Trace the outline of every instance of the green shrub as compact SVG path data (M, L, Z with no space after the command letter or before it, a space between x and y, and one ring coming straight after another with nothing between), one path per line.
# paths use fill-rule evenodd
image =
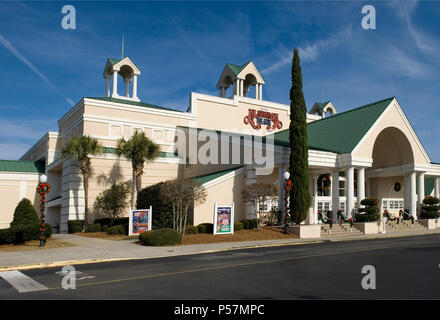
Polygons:
M84 225L85 221L83 220L69 220L68 223L68 232L71 233L82 232Z
M101 227L101 231L103 232L107 232L109 228L109 226L107 225L105 225Z
M181 243L182 238L181 234L177 231L172 229L164 228L163 229L159 229L151 231L144 232L139 235L139 239L142 245L151 246L156 246L171 245Z
M9 244L14 243L15 239L15 235L13 231L9 228L5 229L0 229L0 244Z
M127 217L123 217L114 219L113 224L112 223L112 219L110 218L103 218L95 219L94 224L99 223L101 226L102 227L106 225L109 226L114 226L118 225L127 224L129 223L129 218Z
M101 225L98 223L94 223L96 224L89 224L87 227L86 233L87 232L101 232Z
M440 202L440 199L437 198L432 196L427 196L429 197L425 197L423 201L423 204L427 206L431 206L436 205Z
M373 207L378 206L378 199L370 198L366 198L362 200L361 201L361 205L364 205L369 207Z
M374 214L357 214L355 217L356 222L370 222L379 221L380 219L380 215L378 214L372 213Z
M112 185L109 189L105 190L98 195L95 200L94 205L94 211L98 214L113 219L119 218L123 214L125 209L128 205L127 198L130 193L131 189L130 183L117 183Z
M113 235L127 235L126 228L125 229L124 225L118 225L110 227L109 226L107 233Z
M18 244L33 240L37 240L40 239L40 232L41 234L40 227L41 229L39 221L38 223L33 223L28 225L10 228L10 229L14 234L14 243ZM50 224L46 224L46 229L44 233L46 239L50 238L52 234L52 227Z
M143 189L137 194L136 209L149 209L152 205L152 228L155 229L168 228L172 228L173 224L173 213L172 204L169 202L162 202L160 195L160 190L164 182L160 182L160 183L147 187Z
M199 230L198 232L201 233L205 233L212 234L213 232L213 224L211 223L202 223L204 224L200 224L197 226Z
M24 225L29 225L34 223L38 223L40 220L30 200L23 198L18 204L14 212L13 220L10 225L11 229L12 228L18 227Z
M244 224L241 222L237 222L235 223L234 224L234 231L239 231L244 229Z
M199 233L199 230L197 226L186 226L185 233L186 234L195 234Z
M368 198L361 200L361 204L367 206L364 208L360 208L359 211L360 213L355 215L355 218L356 222L370 222L379 221L380 217L378 205L379 202L378 199L371 198Z
M258 227L258 220L256 219L249 219L245 220L240 221L243 223L244 227L244 229L254 229Z

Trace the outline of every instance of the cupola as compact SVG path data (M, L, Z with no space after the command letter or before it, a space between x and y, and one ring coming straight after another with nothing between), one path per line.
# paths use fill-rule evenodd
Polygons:
M131 100L136 101L140 101L137 95L137 78L141 72L133 62L127 57L126 57L121 60L119 60L108 58L103 75L106 80L106 97L111 97L115 98ZM125 95L119 95L117 90L118 74L120 75L125 83ZM130 83L132 83L132 95L130 98ZM110 91L110 80L112 77L112 91Z

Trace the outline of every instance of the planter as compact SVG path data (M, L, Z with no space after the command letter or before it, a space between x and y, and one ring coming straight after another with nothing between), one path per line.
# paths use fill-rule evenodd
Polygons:
M438 223L438 219L418 219L417 221L424 226L429 230L438 228L439 227L440 227Z
M355 223L355 227L360 230L363 234L376 234L380 232L378 231L382 231L382 228L380 228L378 222L374 221L375 222L365 222Z
M310 225L296 225L289 227L289 231L296 235L300 238L320 238L321 236L321 225L319 224L314 224Z

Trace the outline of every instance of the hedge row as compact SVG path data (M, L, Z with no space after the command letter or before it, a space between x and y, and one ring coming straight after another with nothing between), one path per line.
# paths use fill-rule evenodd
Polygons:
M180 233L175 230L167 228L162 228L164 229L160 229L149 231L144 232L139 235L139 240L142 245L151 246L156 246L171 245L181 243L182 237Z
M246 219L248 220L243 220L240 222L244 224L243 225L244 229L253 229L258 228L258 220L256 219Z
M33 240L40 240L40 223L31 223L33 224L19 226L6 229L0 229L0 244L9 244L13 243L17 244L22 243ZM46 239L50 238L52 234L52 227L50 224L46 224L46 228L45 235Z

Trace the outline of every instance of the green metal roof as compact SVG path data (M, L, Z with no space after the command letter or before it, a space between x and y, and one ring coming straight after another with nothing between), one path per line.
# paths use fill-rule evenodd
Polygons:
M159 151L158 156L160 158L178 158L178 155L175 153L169 152ZM109 154L116 154L116 148L114 147L105 147L103 148L104 153Z
M227 63L227 65L237 76L251 61L248 62L242 65L241 66Z
M120 63L120 60L109 58L108 59L112 65L114 65L118 63L119 61Z
M184 113L184 111L177 110L163 107L149 104L140 102L114 98L110 97L85 97L85 98L105 101L119 103L136 106L152 108L162 110L180 112Z
M242 166L234 168L225 170L224 170L208 174L195 177L191 178L194 180L198 181L202 184L206 183L220 177L236 170L242 167Z
M363 106L325 118L308 123L307 127L308 133L308 145L309 149L333 152L340 154L349 153L354 149L372 126L389 105L394 97L386 99ZM289 147L289 129L284 130L274 134L274 141L276 145Z
M434 190L435 178L429 177L427 178L425 178L425 184L424 182L425 192L425 196L427 196L431 195L432 191Z
M35 162L31 161L9 160L0 160L0 171L3 172L12 172L35 173L41 173L41 174L45 172L45 163L42 161L37 161Z

